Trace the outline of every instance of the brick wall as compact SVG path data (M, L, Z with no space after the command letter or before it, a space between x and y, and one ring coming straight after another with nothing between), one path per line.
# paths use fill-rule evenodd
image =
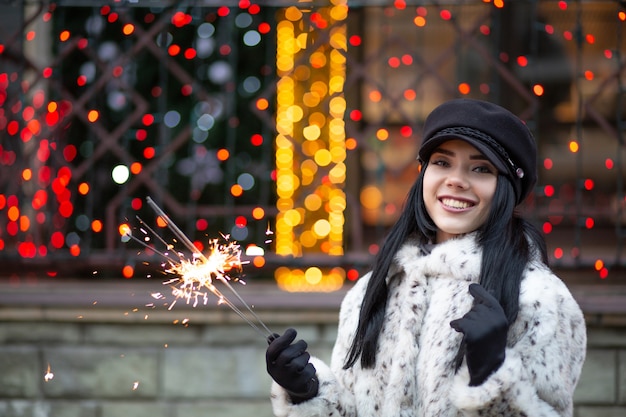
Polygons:
M208 417L268 417L272 415L268 397L270 380L265 370L264 352L266 344L263 338L226 307L213 304L193 308L177 304L170 312L163 306L149 308L145 305L155 301L148 295L154 287L123 282L80 282L74 283L0 283L0 417ZM573 289L586 313L588 321L589 351L582 378L576 392L576 417L624 417L626 413L626 291L621 287L601 288ZM337 307L344 294L285 294L268 285L250 285L241 289L243 296L272 331L282 332L286 327L296 327L301 337L308 341L313 354L328 360L336 332ZM48 382L44 379L49 364L53 377Z

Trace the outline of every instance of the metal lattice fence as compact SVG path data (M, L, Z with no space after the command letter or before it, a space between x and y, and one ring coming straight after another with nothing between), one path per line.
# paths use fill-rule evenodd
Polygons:
M523 210L543 230L549 244L553 264L585 272L589 279L613 277L623 264L625 87L626 68L623 3L615 1L528 1L510 2L460 1L330 2L294 1L213 3L209 2L10 2L1 5L0 54L0 255L8 273L24 273L25 264L33 273L72 274L112 269L117 274L124 265L140 266L147 256L120 239L120 225L137 223L136 214L153 223L144 198L151 195L200 247L208 236L224 233L246 246L262 246L265 254L261 270L281 265L335 265L362 270L396 216L418 169L415 158L422 122L430 110L446 99L465 96L496 101L514 110L534 130L540 149L540 182ZM333 256L314 244L296 257L277 256L266 235L280 213L276 189L276 111L285 75L307 85L298 105L306 122L298 131L316 123L316 113L329 113L332 98L345 97L343 141L345 176L339 187L346 195L341 256ZM340 92L325 94L314 73L331 55L327 47L337 27L346 31L346 45L332 46L346 61ZM281 21L289 20L289 8L300 15L291 19L302 33L294 67L279 74L276 61ZM307 235L307 192L293 197L304 218L294 233L294 241ZM327 172L322 169L309 180L323 187ZM331 15L341 5L347 15Z

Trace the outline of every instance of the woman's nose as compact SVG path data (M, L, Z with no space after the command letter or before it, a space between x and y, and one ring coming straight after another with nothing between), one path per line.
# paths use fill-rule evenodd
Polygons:
M455 169L450 171L448 176L446 180L446 185L450 187L460 188L463 189L467 188L469 184L465 176L459 169Z

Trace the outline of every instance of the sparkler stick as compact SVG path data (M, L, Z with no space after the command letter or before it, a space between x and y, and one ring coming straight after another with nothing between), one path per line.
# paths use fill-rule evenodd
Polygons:
M254 329L265 337L269 337L273 334L248 304L231 285L226 277L221 274L215 274L216 278L220 280L237 298L260 325L262 329L249 319L246 315L212 284L210 271L209 276L205 276L199 279L201 286L204 286L217 296L220 302L228 306ZM205 265L210 261L178 227L160 207L149 197L146 198L147 202L155 212L158 215L163 219L168 227L176 236L192 253L195 258L200 260L201 265ZM174 262L167 255L163 254L172 264L177 265L180 270L183 266L183 262L185 267L194 269L193 273L199 273L203 272L201 267L195 267L194 263L182 261L178 264ZM193 290L193 284L186 283L182 288L178 289L179 293L189 299ZM226 264L219 266L230 268L234 264L238 267L238 258L235 264L229 256L225 256ZM149 231L151 229L146 225Z

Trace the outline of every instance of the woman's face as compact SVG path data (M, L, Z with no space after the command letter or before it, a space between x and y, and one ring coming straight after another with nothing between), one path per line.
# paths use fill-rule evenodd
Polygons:
M496 187L498 172L494 165L477 149L465 141L453 139L445 142L434 150L424 173L423 184L423 196L427 212L437 227L437 244L454 237L477 230L487 219L491 206Z

